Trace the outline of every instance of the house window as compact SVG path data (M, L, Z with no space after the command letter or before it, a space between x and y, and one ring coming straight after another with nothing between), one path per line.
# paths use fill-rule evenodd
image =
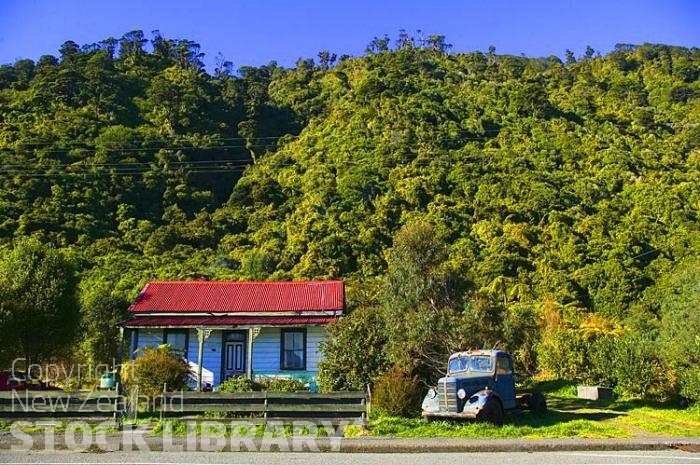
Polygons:
M306 329L283 329L281 332L281 370L306 370Z
M165 330L163 339L165 344L169 344L172 350L182 355L183 358L187 359L188 337L189 330Z

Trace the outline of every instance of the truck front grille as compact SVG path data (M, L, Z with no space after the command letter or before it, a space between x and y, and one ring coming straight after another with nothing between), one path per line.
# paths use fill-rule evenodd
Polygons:
M449 412L458 412L458 401L456 393L456 381L447 381L449 382L440 381L438 385L438 389L440 397L440 409Z

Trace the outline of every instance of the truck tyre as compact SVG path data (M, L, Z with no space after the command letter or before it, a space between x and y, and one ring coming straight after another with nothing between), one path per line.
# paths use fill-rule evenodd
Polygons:
M477 420L483 422L487 422L492 424L496 426L502 426L504 419L504 414L503 409L499 400L495 398L490 398L487 402L483 408L477 415Z
M534 392L530 395L529 402L529 408L532 413L536 415L541 415L547 413L547 407L546 400L543 394L539 392Z

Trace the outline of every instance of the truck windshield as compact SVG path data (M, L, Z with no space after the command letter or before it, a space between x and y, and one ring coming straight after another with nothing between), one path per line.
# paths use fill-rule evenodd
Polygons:
M448 366L448 373L453 373L467 370L469 359L469 357L457 357L450 360Z
M491 356L471 356L470 359L469 368L471 371L484 372L491 372L493 369L493 362Z
M448 363L448 373L452 374L453 373L470 371L471 372L493 372L493 358L486 355L474 355L472 356L461 356L450 359Z

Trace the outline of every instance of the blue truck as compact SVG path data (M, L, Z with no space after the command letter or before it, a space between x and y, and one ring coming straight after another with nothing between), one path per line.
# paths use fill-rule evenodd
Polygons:
M540 392L516 394L516 376L514 372L512 359L509 353L499 350L470 350L455 353L449 357L446 376L438 380L437 386L430 388L422 403L422 415L427 421L438 419L472 419L491 423L498 426L502 425L505 413L527 409L538 415L547 411L546 400Z

